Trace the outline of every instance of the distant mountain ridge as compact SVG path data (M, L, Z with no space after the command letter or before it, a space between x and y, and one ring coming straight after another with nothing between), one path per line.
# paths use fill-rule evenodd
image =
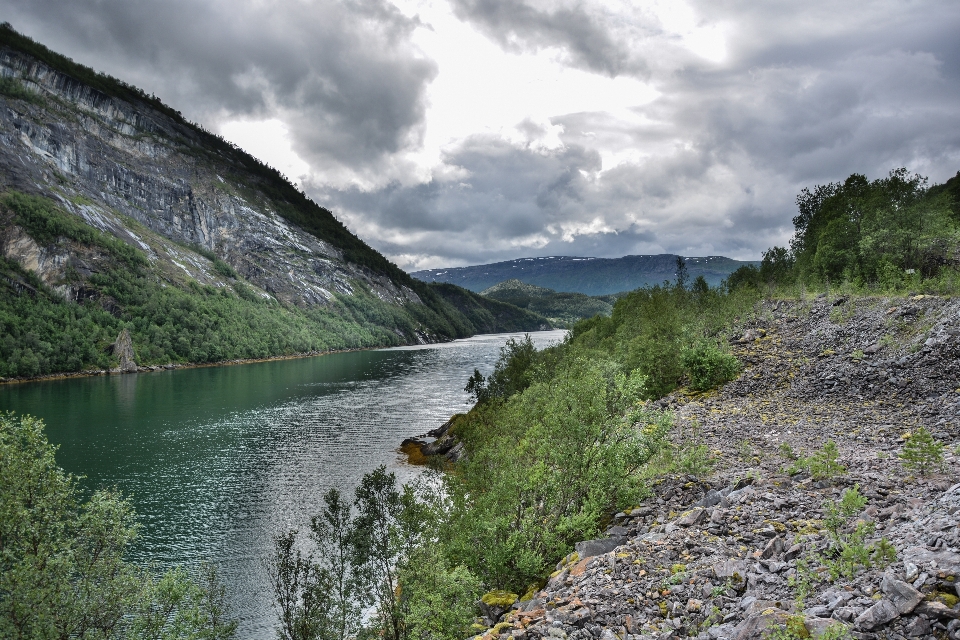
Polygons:
M581 319L600 315L607 316L611 314L616 297L612 295L593 297L577 292L558 292L551 289L525 283L517 279L512 279L497 284L481 292L482 296L510 304L545 317L555 326L571 326Z
M513 279L561 292L577 292L592 296L613 294L674 280L676 276L676 254L660 254L656 255L633 255L620 258L604 258L561 256L526 258L484 265L415 271L409 275L424 282L448 282L476 292L481 292L504 281ZM711 286L717 286L736 269L747 264L759 265L759 261L741 261L721 256L685 257L690 280L702 275Z

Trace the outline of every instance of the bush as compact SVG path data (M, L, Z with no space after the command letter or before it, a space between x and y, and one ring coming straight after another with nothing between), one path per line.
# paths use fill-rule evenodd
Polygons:
M689 376L691 388L698 391L704 391L718 386L735 378L740 370L740 363L733 355L722 351L714 342L701 342L691 348L684 349L681 353L681 364Z
M457 427L469 453L467 460L458 464L457 473L443 476L453 505L442 538L447 539L448 556L463 562L487 585L519 592L542 576L545 567L567 553L574 542L596 535L602 516L639 500L645 489L638 472L660 446L671 422L666 414L646 410L636 404L644 393L643 377L636 373L624 375L615 363L578 358L563 362L552 378L533 382L528 388L502 403L479 404Z
M134 637L188 637L218 640L233 637L237 623L225 619L224 593L211 572L207 584L200 586L181 569L170 570L158 578L124 559L137 534L136 518L130 504L113 491L99 490L83 503L75 480L55 464L55 448L46 441L41 420L7 414L0 418L0 545L3 569L0 573L0 638L92 637L107 639Z
M943 445L934 439L932 435L923 427L919 427L907 440L899 456L903 462L904 466L913 471L925 475L936 469L943 468Z

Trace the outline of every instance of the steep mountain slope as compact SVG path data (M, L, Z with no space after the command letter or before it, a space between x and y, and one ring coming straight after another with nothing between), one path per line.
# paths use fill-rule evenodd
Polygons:
M425 282L448 282L478 292L504 281L515 278L527 283L563 292L577 292L593 296L617 293L674 280L676 276L676 256L671 254L642 256L628 256L613 259L569 256L528 258L477 266L416 271L410 275ZM711 286L716 286L731 273L741 266L754 263L717 256L685 258L690 280L702 275Z
M282 176L233 145L191 123L153 97L118 80L97 73L43 47L3 24L0 28L0 245L4 260L0 268L0 375L30 375L111 366L117 357L104 355L122 328L131 332L137 362L211 361L340 348L443 340L485 331L537 329L544 320L521 310L489 312L469 315L448 302L437 290L414 280L347 230L330 212L316 205ZM512 316L505 327L490 319L498 314Z
M527 284L515 278L497 284L481 292L482 296L510 304L546 317L552 324L571 326L578 320L599 315L610 316L615 300L614 296L591 297L581 293L559 292L546 288Z

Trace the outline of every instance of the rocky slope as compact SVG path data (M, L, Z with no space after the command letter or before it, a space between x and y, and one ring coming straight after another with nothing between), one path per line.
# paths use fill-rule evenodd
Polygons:
M405 343L443 340L479 332L541 329L548 323L534 314L476 298L462 309L448 302L442 292L414 280L347 230L330 212L316 205L282 176L233 145L191 123L150 95L71 61L16 33L8 24L0 25L0 194L24 194L54 203L58 210L142 252L148 264L145 283L208 295L211 291L276 305L277 313L312 313L302 324L325 322L339 331L380 336L352 346L374 346L388 339ZM150 325L164 322L133 317L109 293L103 279L119 277L110 251L103 251L104 243L76 241L90 233L63 234L63 224L40 221L32 226L23 223L23 215L0 203L0 278L0 298L27 295L46 300L22 270L39 276L39 283L64 301L99 305L123 322L144 324L132 334L134 350L140 350ZM57 331L33 337L33 351L44 350ZM24 344L28 336L10 334L13 343ZM69 313L42 311L63 318Z
M926 296L897 299L821 298L806 302L767 302L734 340L733 349L746 366L739 378L707 396L676 393L656 403L674 412L677 424L675 457L688 473L658 479L647 502L617 515L605 538L578 544L576 553L562 560L546 586L508 611L487 606L488 638L602 640L681 637L746 639L763 637L960 638L960 470L960 301ZM943 465L922 476L899 458L909 437L922 426L945 446ZM798 464L798 459L828 460L829 440L837 444L836 468Z

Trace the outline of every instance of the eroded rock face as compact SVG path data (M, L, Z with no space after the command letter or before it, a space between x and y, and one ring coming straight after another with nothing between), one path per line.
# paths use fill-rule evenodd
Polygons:
M0 98L0 186L55 197L64 207L92 225L144 250L151 260L161 262L173 272L209 285L224 285L227 279L213 268L213 262L182 245L193 245L214 253L251 284L277 299L302 306L326 305L335 293L351 295L359 285L388 303L421 302L414 292L382 276L344 260L341 250L286 221L261 194L256 183L240 184L234 161L209 145L197 131L143 104L134 105L108 96L13 50L0 50L0 75L18 78L42 99L35 102ZM55 280L57 271L44 264L43 248L31 247L16 238L5 241L4 254L13 255L46 280Z
M135 373L137 369L131 336L128 330L124 327L113 346L113 352L119 361L119 369L121 373Z

